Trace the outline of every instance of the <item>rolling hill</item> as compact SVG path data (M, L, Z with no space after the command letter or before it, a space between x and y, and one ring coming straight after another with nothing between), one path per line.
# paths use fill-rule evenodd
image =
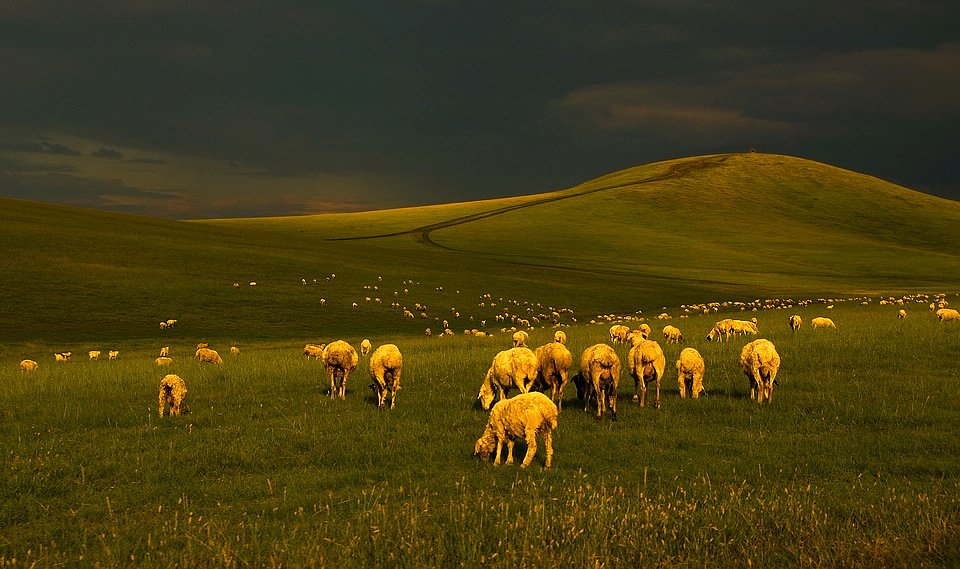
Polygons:
M424 322L403 319L390 303L428 305L431 318L458 306L467 328L467 314L484 320L497 311L477 304L481 294L569 309L584 317L601 312L652 312L686 303L778 296L816 296L889 292L960 290L960 203L919 193L875 178L799 158L752 153L704 156L656 163L623 170L558 192L493 200L347 214L180 222L5 199L0 200L0 283L0 342L53 342L85 338L141 338L168 334L289 338L404 331L422 333ZM177 331L160 332L157 321L178 318Z

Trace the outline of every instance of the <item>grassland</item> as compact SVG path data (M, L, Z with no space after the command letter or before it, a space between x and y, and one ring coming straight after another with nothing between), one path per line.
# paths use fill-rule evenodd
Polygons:
M561 192L477 203L317 217L177 222L5 200L0 205L0 457L0 566L68 566L388 566L943 567L960 565L960 400L957 395L960 326L938 323L924 302L907 301L905 322L879 298L915 293L943 293L958 306L960 207L871 178L792 158L763 155L724 155L662 163L626 170ZM534 346L552 338L552 309L569 308L562 316L572 353L606 339L608 322L590 324L602 313L651 318L665 309L707 361L706 398L681 401L669 364L660 411L632 403L632 380L623 374L618 422L594 421L569 386L555 439L555 468L542 469L542 451L531 468L495 467L470 455L487 418L474 399L491 357L510 343L493 318L506 308L510 315L545 318L531 334ZM775 298L835 300L787 309L750 312L784 359L772 405L753 403L735 361L744 340L719 345L702 339L718 317L742 314L729 304L718 314L686 313L682 303ZM396 410L378 411L368 386L365 361L350 380L346 401L330 401L317 364L300 355L305 341L397 342L406 359ZM156 415L157 348L167 345L188 388L189 413L179 418ZM219 366L199 366L190 356L201 339L222 351L237 344L243 353ZM791 313L833 316L839 329L789 331L785 319ZM428 319L404 319L393 304L427 304ZM120 349L118 361L86 361L88 349ZM455 338L422 336L448 318ZM461 334L484 321L495 337L482 339ZM22 374L15 365L24 357L41 362L37 373ZM57 365L52 352L72 350L73 361ZM665 345L668 362L674 362L681 346ZM175 328L160 331L157 321L178 318Z

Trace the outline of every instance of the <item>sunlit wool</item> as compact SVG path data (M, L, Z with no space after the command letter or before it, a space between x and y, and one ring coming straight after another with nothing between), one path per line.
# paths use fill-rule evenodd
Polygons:
M569 380L569 370L572 364L572 355L565 345L556 341L539 347L534 352L538 363L536 382L538 389L545 391L548 387L551 391L550 399L557 404L558 410L562 410L562 402L564 389Z
M666 343L680 343L684 341L681 331L677 328L671 325L668 325L663 328L663 333Z
M323 352L323 359L326 371L330 380L330 395L332 399L339 394L340 399L345 399L346 381L349 376L357 367L359 358L355 349L345 341L338 340L327 345Z
M526 347L526 343L529 338L529 334L525 331L521 330L514 333L512 337L513 345L515 347Z
M557 406L544 394L537 392L532 392L518 395L514 398L501 400L493 407L484 432L475 445L475 454L479 454L486 461L491 453L495 454L494 465L500 465L504 440L507 444L507 464L513 464L513 452L515 441L519 439L526 440L527 450L521 465L524 469L531 464L535 456L537 448L536 438L538 434L543 438L546 451L545 468L551 468L553 455L552 432L557 426L558 412Z
M537 376L537 356L527 347L515 347L496 354L482 384L478 396L485 411L489 410L494 398L498 396L503 400L510 390L515 387L522 393L527 393L530 389Z
M175 416L180 415L182 411L182 404L184 396L187 392L183 379L174 374L169 374L161 379L159 386L159 415L163 417L166 405L170 404L170 415Z
M681 351L679 358L676 364L678 372L678 379L681 398L686 398L689 383L689 392L692 398L698 399L700 393L705 391L703 385L703 380L705 369L705 363L700 353L694 348L688 347Z
M566 344L567 339L565 331L559 330L554 333L554 342L562 344Z
M22 371L33 371L37 370L38 366L37 362L29 359L25 359L20 362L19 366Z
M402 354L395 344L385 344L378 347L370 357L369 371L374 381L372 387L377 396L379 407L384 407L387 394L389 391L391 400L390 406L392 410L395 406L397 393L400 388L400 380L402 369Z
M765 397L771 403L774 383L781 361L773 343L765 339L757 339L743 347L740 357L740 366L745 375L750 379L751 387L751 398L756 397L758 403L762 403Z
M789 317L789 323L791 330L795 331L799 330L802 324L802 320L800 316L795 314Z
M205 347L203 348L198 348L195 354L199 363L207 362L210 363L222 364L223 362L217 351Z
M626 326L617 324L611 327L609 330L611 341L616 344L621 343L626 343L630 332L630 328Z
M942 308L938 310L937 309L936 314L939 322L950 321L960 321L960 312L954 309Z
M822 327L827 328L836 328L835 324L830 318L822 317L818 317L811 320L811 324L814 328L818 328Z
M635 400L639 399L640 406L645 406L647 383L656 382L655 407L660 409L660 388L665 368L665 356L659 344L652 340L646 340L631 349L628 355L628 362L630 373L635 381ZM639 397L637 393L638 387L640 390Z
M369 339L364 339L361 343L361 355L369 355L372 345Z
M580 372L573 378L577 387L578 397L585 400L585 411L589 411L590 398L595 396L597 405L597 420L602 419L606 404L609 403L612 419L616 421L616 408L617 392L621 371L621 363L615 351L610 345L600 343L589 347L582 354L580 364Z
M155 363L156 366L172 365L173 361L171 358L163 356L156 358Z

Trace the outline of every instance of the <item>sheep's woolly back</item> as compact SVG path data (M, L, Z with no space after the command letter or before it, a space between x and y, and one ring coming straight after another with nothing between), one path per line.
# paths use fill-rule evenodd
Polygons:
M551 391L551 400L557 402L559 408L562 408L563 390L569 379L569 369L572 364L572 355L563 343L553 342L539 347L534 352L538 363L537 380L539 388L545 389L549 387ZM559 394L559 401L556 399Z
M616 400L621 371L621 364L618 356L611 346L602 343L587 347L581 356L580 371L574 378L577 385L578 395L581 399L586 399L585 410L589 410L590 396L595 396L597 404L597 419L602 418L605 408L605 396L609 401L613 419L616 420Z
M528 392L537 375L538 364L536 355L527 347L515 347L498 353L494 358L491 366L486 375L478 396L484 409L488 410L498 392L501 398L505 398L509 390L516 386L522 394Z
M217 351L204 347L199 349L195 352L199 362L205 362L222 364L223 362Z
M667 342L683 342L684 340L682 334L679 329L672 325L668 325L663 328L663 333L664 337Z
M711 341L715 338L722 337L725 341L731 333L733 320L731 319L724 319L719 321L718 321L708 334L707 339Z
M666 363L665 356L661 347L655 340L644 340L632 348L628 354L628 362L630 373L635 381L635 398L639 400L641 406L645 406L646 387L647 383L655 381L657 386L655 404L658 409L660 405L660 383L663 377ZM638 387L641 393L637 394Z
M829 318L823 317L812 318L811 323L812 327L816 328L820 327L837 328L833 321Z
M611 342L616 343L626 343L627 340L630 333L630 328L626 326L617 324L611 327L609 331L611 340Z
M364 339L361 343L361 355L365 355L369 354L372 347L372 345L369 339Z
M172 365L173 361L171 358L162 356L155 359L155 365L160 366L168 365Z
M743 372L751 380L751 397L756 396L758 403L762 403L764 398L771 402L774 382L781 362L780 357L773 343L765 339L757 339L743 347L740 357L740 365Z
M37 362L29 359L24 359L19 363L21 371L33 371L37 370L38 366Z
M526 343L529 338L529 334L525 331L521 330L514 333L512 337L514 347L526 347Z
M327 345L323 351L323 361L331 383L331 398L338 394L341 399L345 398L345 386L347 377L357 368L359 357L355 349L348 343L340 339ZM336 379L340 379L340 386L336 385Z
M794 331L799 330L802 324L802 320L800 316L795 314L795 315L790 316L789 321L790 328Z
M402 354L395 344L385 344L378 347L371 356L369 366L370 374L374 381L373 388L378 397L378 403L380 407L384 406L387 391L391 392L391 409L394 408L402 370Z
M681 351L679 358L676 364L678 372L678 380L681 397L686 397L687 391L687 382L691 381L690 395L694 398L698 398L700 393L704 391L703 386L703 378L705 370L705 364L701 355L696 349L688 347Z
M187 391L183 379L174 374L168 374L161 379L159 386L159 414L162 418L167 403L170 403L170 416L181 415L183 398Z
M936 315L939 322L950 321L960 321L960 312L954 309L942 308L936 311Z
M324 351L325 345L310 344L306 344L304 348L303 353L307 358L312 357L318 359L322 359L324 355Z
M536 452L536 435L543 436L546 448L546 456L545 467L551 467L553 451L552 444L552 432L558 425L558 408L548 397L538 392L529 392L510 399L503 399L494 405L484 432L475 444L475 454L479 454L486 461L491 453L496 453L495 464L500 464L500 455L504 441L508 444L508 464L513 463L513 445L516 440L525 440L529 446L521 466L526 468L532 461Z
M566 335L564 331L559 330L554 333L554 342L562 344L566 344L567 339Z

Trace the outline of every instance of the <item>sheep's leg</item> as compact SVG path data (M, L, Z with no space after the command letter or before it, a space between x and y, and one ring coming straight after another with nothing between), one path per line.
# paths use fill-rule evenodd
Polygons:
M332 371L329 372L330 386L330 398L332 399L336 397L337 391L335 381L335 373Z
M496 451L494 465L501 465L501 457L503 445L503 441L502 437L497 437Z
M612 385L609 387L610 391L608 396L610 409L611 409L611 416L613 421L617 421L617 412L616 405L617 395L616 386Z
M557 400L558 412L562 411L562 404L564 389L569 380L568 376L564 373L561 377L561 382L558 388L557 387L558 395Z
M661 405L660 396L660 375L658 374L656 381L656 398L655 405L656 409L659 409Z
M597 407L597 420L602 419L603 413L605 410L605 391L598 386L595 386L596 393Z
M174 399L173 403L171 407L171 415L175 416L179 416L181 413L181 400Z
M552 430L548 427L545 431L543 436L546 450L546 455L545 468L550 468L552 465L553 450L552 443Z
M160 417L163 417L164 409L166 405L166 401L164 393L162 389L160 392L159 399L159 413Z
M535 456L537 447L536 438L536 429L527 428L525 434L525 436L528 447L524 459L521 464L521 468L525 468L531 464Z
M639 382L641 389L640 402L640 406L643 407L645 406L645 401L647 389L646 380L645 378L640 378Z
M681 398L686 398L686 379L681 372L679 375L679 389ZM690 394L694 397L697 397L692 393Z
M506 465L510 465L514 463L514 458L513 454L515 442L512 438L507 440L507 454Z
M693 380L693 384L691 392L693 398L698 400L700 392L704 392L702 380L703 382L702 374L695 374Z

